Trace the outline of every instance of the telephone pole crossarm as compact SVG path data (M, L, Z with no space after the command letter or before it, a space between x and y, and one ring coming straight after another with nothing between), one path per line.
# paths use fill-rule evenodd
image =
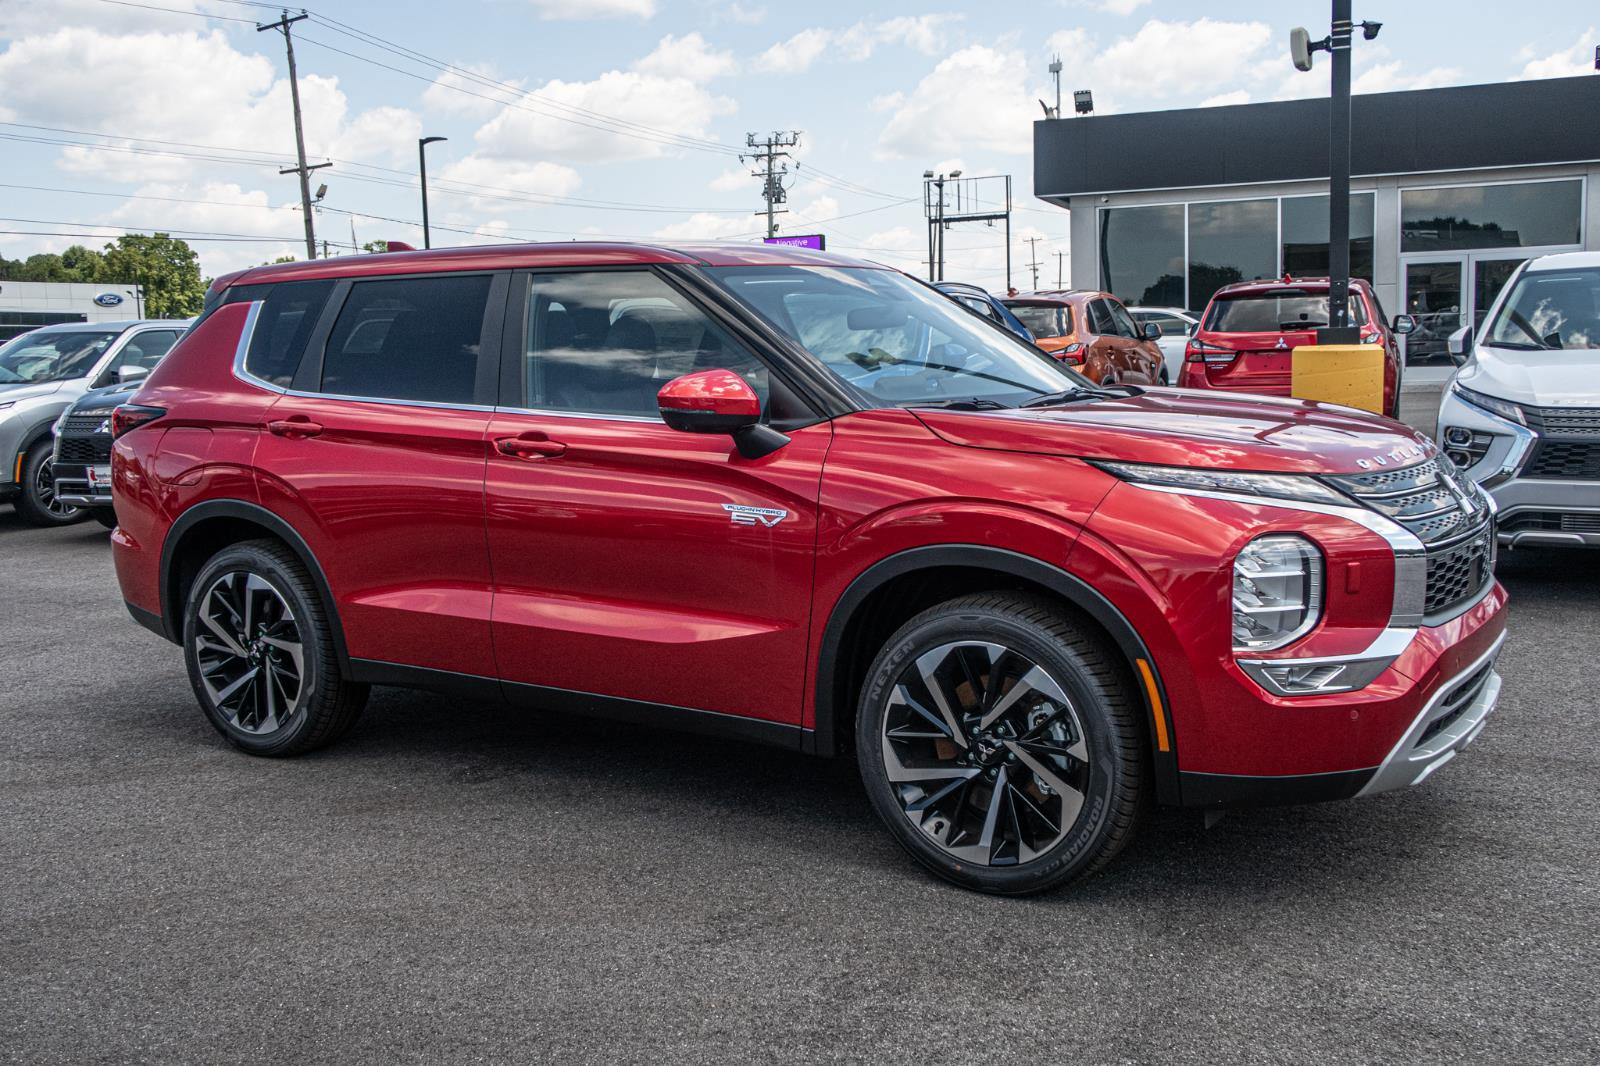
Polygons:
M756 215L766 214L766 237L771 238L777 235L776 214L787 213L776 206L787 202L787 190L782 181L788 171L787 165L777 162L792 156L786 149L797 147L801 131L774 132L763 141L754 133L747 134L747 148L752 149L748 158L758 161L758 168L751 171L752 176L763 179L763 197L766 207Z
M291 26L308 18L308 13L303 10L297 15L291 16L285 9L278 21L266 24L256 24L258 33L276 29L282 33L285 41L293 113L297 159L297 166L279 172L298 174L307 254L308 259L317 259L317 252L309 179L310 171L332 165L328 163L307 166L302 117Z

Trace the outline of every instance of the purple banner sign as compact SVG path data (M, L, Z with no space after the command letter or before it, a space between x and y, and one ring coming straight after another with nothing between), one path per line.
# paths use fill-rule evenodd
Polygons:
M810 235L780 236L765 238L763 243L770 244L809 248L819 250L825 250L825 235L817 234Z

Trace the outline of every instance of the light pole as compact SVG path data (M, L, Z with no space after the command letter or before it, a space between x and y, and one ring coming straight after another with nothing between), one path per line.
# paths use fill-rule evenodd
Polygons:
M925 208L931 211L929 218L930 233L929 242L929 261L930 281L943 281L944 251L943 239L944 223L944 186L946 182L960 178L962 171L954 170L947 174L936 174L929 170L924 172L925 189L931 186L936 193L937 199L929 202L925 196Z
M431 248L427 191L425 147L431 143L445 141L449 138L438 136L420 137L418 144L419 150L419 172L421 192L422 221L424 248Z

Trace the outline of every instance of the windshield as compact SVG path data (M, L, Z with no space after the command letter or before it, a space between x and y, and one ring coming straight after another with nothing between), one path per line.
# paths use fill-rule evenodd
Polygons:
M1042 305L1008 304L1009 308L1026 327L1038 337L1060 337L1072 335L1071 309L1060 305Z
M1090 383L1008 332L972 315L932 289L890 269L775 266L707 268L707 274L816 356L830 370L878 406L908 406L970 400L1011 406Z
M1490 328L1488 343L1500 347L1533 350L1547 349L1590 350L1600 347L1600 268L1524 273L1506 296Z
M67 380L87 376L97 361L118 334L114 331L86 331L67 332L33 332L15 338L0 348L0 385L31 384Z
M1212 304L1205 326L1207 331L1225 333L1282 332L1319 328L1329 325L1329 302L1327 294L1308 293L1302 290L1280 290L1272 292L1218 298ZM1359 326L1368 323L1364 301L1353 291L1348 306L1352 324Z

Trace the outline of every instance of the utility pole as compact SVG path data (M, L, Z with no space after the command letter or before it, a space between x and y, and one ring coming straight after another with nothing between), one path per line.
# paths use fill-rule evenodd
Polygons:
M1040 264L1037 257L1037 246L1041 239L1037 237L1029 237L1024 240L1030 244L1030 261L1029 265L1032 271L1033 283L1033 288L1036 292L1039 287L1039 268Z
M1064 283L1063 279L1064 271L1064 263L1065 251L1057 251L1056 253L1058 260L1058 271L1057 290L1064 289Z
M756 215L766 214L766 235L769 239L777 234L776 214L788 212L779 210L776 206L787 201L787 191L781 182L787 171L787 164L779 164L778 160L789 158L790 154L786 149L798 146L801 131L773 132L766 140L758 140L755 133L747 134L747 147L753 150L749 154L740 156L741 163L753 159L759 162L758 168L752 171L752 176L763 178L763 197L767 207Z
M279 170L281 174L296 173L299 178L307 255L308 259L317 259L317 252L309 179L310 171L333 165L329 163L307 166L300 102L291 28L293 24L309 17L305 11L291 18L285 8L278 22L257 26L257 31L280 30L285 39L294 121L298 167Z

